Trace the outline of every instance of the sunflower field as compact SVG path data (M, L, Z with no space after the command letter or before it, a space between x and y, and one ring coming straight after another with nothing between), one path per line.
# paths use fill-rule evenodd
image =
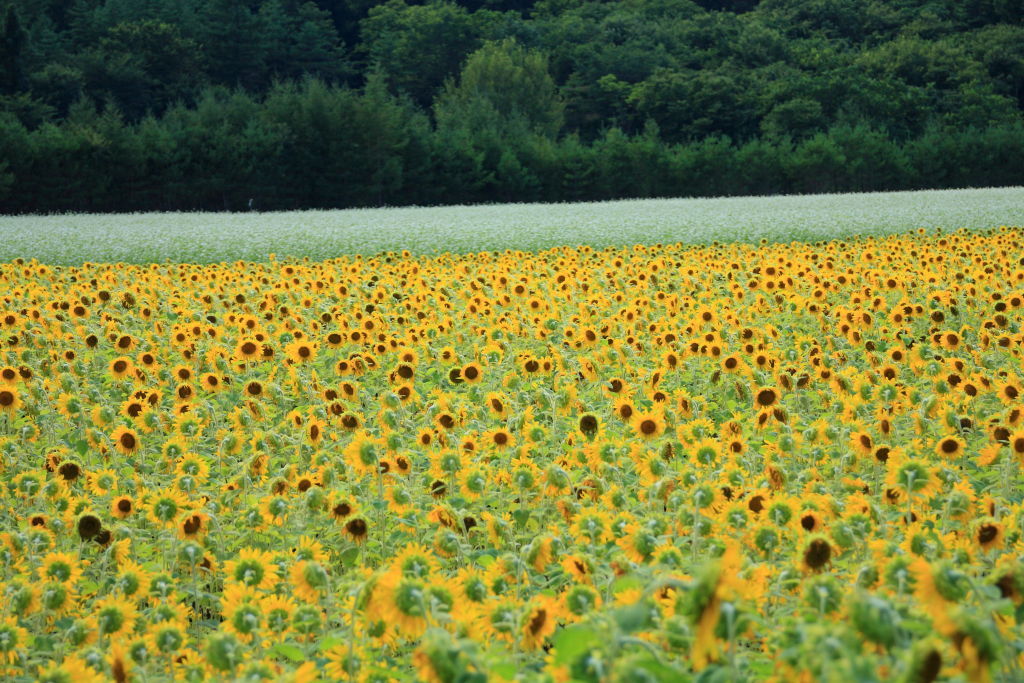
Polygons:
M13 681L169 680L398 681L983 681L1024 680L1024 477L1024 332L1024 228L925 233L816 243L667 245L414 256L408 253L236 263L54 266L21 259L0 265L0 678Z

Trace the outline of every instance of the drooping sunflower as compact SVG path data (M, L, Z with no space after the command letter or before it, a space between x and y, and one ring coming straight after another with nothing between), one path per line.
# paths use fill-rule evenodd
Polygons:
M93 607L93 613L95 617L101 634L109 637L131 633L134 628L137 615L137 608L133 602L117 596L108 596L97 601Z
M537 595L529 604L523 616L523 621L520 631L520 641L524 650L529 651L537 650L544 644L545 640L554 633L561 615L560 604L554 599L544 595Z
M315 560L302 560L293 564L289 572L290 584L295 596L308 603L315 604L328 592L330 583L329 574L324 565Z
M752 393L754 409L766 409L775 407L778 403L780 398L779 390L773 387L764 386L756 388Z
M13 664L21 657L21 653L31 645L27 630L19 626L17 616L7 616L0 623L0 663L7 664Z

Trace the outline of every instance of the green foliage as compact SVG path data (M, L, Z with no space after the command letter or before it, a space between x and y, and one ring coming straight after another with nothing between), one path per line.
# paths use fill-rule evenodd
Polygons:
M389 84L397 90L408 94L420 105L427 106L445 80L455 75L466 56L479 46L481 42L483 13L473 14L453 2L438 0L422 5L408 5L402 0L390 0L371 9L361 25L362 47L368 57L369 63L386 74Z
M72 2L0 0L0 112L10 113L26 128L25 146L4 159L13 180L0 211L228 208L289 208L695 195L935 188L1024 183L1018 162L1024 106L1024 32L1020 2L1008 0L783 0L741 1L639 0L625 4L587 0L433 0L418 4L400 0L76 0ZM81 153L95 165L86 178L73 178L46 158ZM118 112L103 137L84 133L80 114L85 110ZM254 117L243 124L222 124L243 109ZM227 101L229 112L217 117L211 110ZM47 191L67 181L69 192ZM62 181L41 176L54 169Z
M536 51L524 49L513 39L506 39L500 42L490 42L469 56L457 82L449 81L437 100L435 112L439 125L456 127L467 123L478 126L497 125L506 133L519 134L526 131L550 137L557 136L563 124L564 102L549 72L546 56ZM491 121L472 122L476 110Z

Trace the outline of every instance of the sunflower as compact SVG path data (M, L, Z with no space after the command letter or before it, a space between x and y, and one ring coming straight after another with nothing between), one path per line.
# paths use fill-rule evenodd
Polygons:
M257 359L262 355L262 345L256 339L250 338L244 338L239 340L235 348L233 356L236 360L245 362Z
M135 505L133 500L130 496L122 495L113 499L110 506L110 511L111 515L118 519L126 519L135 509Z
M81 540L88 540L96 538L102 531L102 524L100 519L95 515L88 511L79 515L75 525L78 535Z
M358 474L371 474L377 472L380 458L383 454L384 441L371 436L365 432L360 432L355 434L353 438L343 450L342 455L348 463Z
M44 556L41 563L41 574L45 581L54 581L67 586L75 586L81 578L83 571L77 558L67 553L52 552Z
M263 528L274 526L282 526L286 521L289 511L289 504L287 499L282 495L273 495L263 497L258 506Z
M166 488L152 494L146 507L149 519L159 526L166 528L174 527L175 521L184 510L187 505L187 500L181 492L171 488Z
M755 409L769 409L774 407L778 404L780 396L778 390L773 387L762 386L757 388L752 392L753 398L753 404Z
M941 458L952 460L957 458L964 453L965 445L964 440L956 436L945 436L937 441L934 450L935 454Z
M225 580L226 584L236 583L266 591L271 590L277 583L279 575L279 568L273 561L273 555L267 552L251 548L242 548L235 559L227 561L224 566Z
M908 458L890 468L887 480L889 487L901 491L906 495L920 495L926 497L936 492L939 488L939 483L934 471L921 460Z
M108 367L110 375L116 379L123 379L132 374L134 370L134 366L133 362L130 358L121 356L111 361Z
M461 378L468 384L476 384L482 381L484 375L482 367L478 363L472 362L461 368Z
M369 530L369 526L366 520L362 515L356 514L346 520L344 526L344 532L351 540L357 543L364 543L368 537Z
M804 571L810 573L817 573L822 571L831 561L835 554L834 550L828 539L824 535L816 534L807 539L804 544L801 553L801 566Z
M933 565L923 558L918 557L907 568L914 578L914 592L919 602L929 614L937 631L946 636L950 636L955 629L953 622L950 618L954 606L967 595L969 584L966 575L954 568L949 561L942 561Z
M206 536L209 529L209 516L204 513L197 511L191 511L184 514L178 521L176 530L179 538L183 540L192 540L201 539Z
M516 442L515 438L506 428L497 428L487 432L484 436L485 442L500 450L504 450L513 447Z
M294 564L289 571L290 584L294 595L307 603L316 604L329 591L329 575L324 565L315 560L302 560Z
M660 411L642 412L635 413L631 421L634 430L639 437L645 440L651 440L660 436L665 432L666 424L663 416Z
M1005 531L1003 525L993 518L987 517L975 521L972 527L972 539L979 549L986 551L1003 547L1005 540Z
M131 560L127 560L118 567L115 585L126 598L138 598L148 593L153 575L138 564Z
M527 607L520 630L520 639L523 649L527 651L537 650L544 644L545 640L553 634L557 626L561 613L560 607L557 601L547 596L539 595L532 600Z
M0 412L5 413L10 416L17 412L22 404L18 391L14 386L6 385L0 385Z
M12 664L20 657L18 650L23 650L29 646L29 632L18 625L16 616L7 616L0 624L0 662L7 665Z
M615 401L613 409L614 414L621 420L627 423L631 422L636 412L632 399L628 396L624 396L620 395Z
M92 613L96 619L100 634L104 636L118 636L131 633L134 628L137 615L137 610L134 603L126 599L114 596L108 596L97 601L92 608Z
M799 524L802 529L807 532L812 533L820 532L824 526L824 521L820 513L814 510L804 510L799 515Z
M140 440L136 431L122 426L117 428L109 437L119 452L125 455L134 455L138 450L140 446Z
M265 616L268 635L276 639L284 639L291 629L292 617L298 605L290 596L268 595L260 599L261 609Z
M695 670L703 670L709 662L717 659L719 649L715 631L721 615L723 602L732 600L742 585L739 575L742 564L742 555L735 544L729 544L721 557L716 561L706 565L695 579L694 585L678 608L687 619L694 630L694 638L691 648L691 656Z
M418 579L405 577L399 572L387 572L381 579L376 592L381 595L380 609L386 621L394 627L401 636L411 640L419 638L427 629L427 620L430 614L427 599L428 584Z
M85 659L74 654L68 654L60 662L54 661L49 662L46 666L39 669L34 679L39 683L99 683L108 679L96 672Z
M365 666L364 662L369 661L366 655L352 645L346 644L332 646L326 653L326 664L323 672L333 680L338 681L356 680L361 668Z
M399 572L403 577L421 580L427 580L438 571L439 567L436 556L432 550L418 543L412 543L405 546L401 552L390 562L393 570Z
M312 418L305 427L305 431L306 439L311 446L318 447L323 440L325 424L321 421L315 418Z

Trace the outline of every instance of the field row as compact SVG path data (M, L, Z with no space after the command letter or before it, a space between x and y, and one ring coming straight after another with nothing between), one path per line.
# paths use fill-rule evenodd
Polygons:
M855 235L885 235L922 228L987 228L1024 221L1024 188L829 195L623 201L573 204L501 204L480 206L259 213L226 213L20 216L0 218L0 261L31 257L50 264L79 265L85 262L231 262L237 260L265 261L270 253L321 260L348 254L368 255L406 250L417 254L546 249L566 245L614 246L630 244L740 242L845 239Z

